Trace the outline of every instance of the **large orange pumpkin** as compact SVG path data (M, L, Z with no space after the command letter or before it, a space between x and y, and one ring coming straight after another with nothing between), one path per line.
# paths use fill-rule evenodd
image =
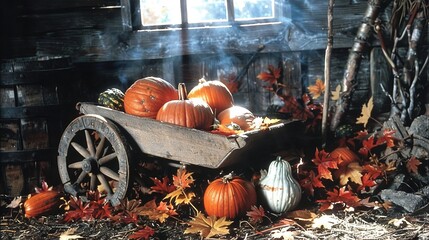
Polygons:
M38 193L28 199L24 203L24 210L26 218L36 217L49 214L54 213L59 210L59 208L62 203L61 198L62 194L58 192L54 191L43 191L45 192Z
M145 77L145 78L136 80L127 90L124 97L124 108L126 113L142 117L155 118L159 109L167 102L173 100L178 99L177 91L170 83L163 79L155 77Z
M225 217L229 219L233 219L244 215L252 206L256 204L257 198L255 189L252 183L241 178L230 174L220 178L219 178L210 183L206 189L204 195L204 207L208 215L219 217Z
M250 129L248 128L250 128L255 117L251 111L243 107L237 106L233 106L231 107L226 109L219 113L217 117L221 125L227 125L233 123L239 125L241 129L245 131Z
M180 83L178 88L179 96L179 100L173 100L166 103L160 108L156 117L157 120L174 124L190 128L193 128L205 130L209 130L213 124L214 120L213 112L210 107L207 103L199 99L187 99L186 88L184 83Z
M222 111L230 107L234 104L233 98L231 93L226 86L222 82L218 81L207 81L204 79L200 79L199 84L192 88L188 95L189 99L199 98L206 102L212 109L216 114L216 115Z

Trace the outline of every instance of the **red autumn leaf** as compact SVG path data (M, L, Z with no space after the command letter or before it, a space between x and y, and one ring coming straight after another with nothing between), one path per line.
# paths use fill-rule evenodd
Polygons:
M363 172L369 174L369 178L374 180L378 178L382 173L383 172L379 167L375 165L375 166L368 164L367 164L363 166Z
M151 180L154 182L155 186L152 186L151 189L156 192L163 194L167 194L176 190L176 187L172 184L170 184L170 181L168 177L163 177L162 180L156 179L158 178L152 178L151 176Z
M72 210L68 210L64 215L64 221L66 222L70 222L80 220L84 221L93 219L92 214L94 209L92 208L91 207L90 203L85 203L80 199L73 196L69 199L68 206L73 209Z
M383 131L383 135L378 139L377 140L376 145L380 145L386 143L386 146L389 147L393 147L395 146L394 141L395 140L394 136L393 136L396 131L394 130L390 130L386 129Z
M148 239L154 235L155 231L151 227L145 226L145 227L140 229L132 234L128 236L128 239L135 239L139 240Z
M362 140L362 146L359 150L358 152L363 156L369 156L369 155L371 151L374 147L378 146L374 137L375 136L371 136L367 139Z
M254 205L250 207L252 209L245 214L250 218L250 222L253 223L253 224L262 222L264 217L266 216L265 213L264 208L261 206L259 206L259 208Z
M301 186L308 195L313 196L314 194L314 188L323 188L325 187L319 177L315 175L314 171L309 171L308 175L307 177L300 180L299 182Z
M46 181L42 180L41 184L41 188L35 187L35 192L38 193L44 192L47 191L52 191L53 187L48 185Z
M338 169L337 160L338 159L331 158L328 153L323 150L319 151L316 147L315 158L312 160L318 168L318 175L322 178L333 180L331 171L328 169Z
M329 191L327 192L328 196L326 200L318 200L316 201L322 203L321 208L320 206L320 211L324 211L328 209L331 205L336 204L342 204L346 206L353 207L359 206L361 204L359 203L360 199L358 197L351 192L346 190L345 186L339 189L333 189L333 191Z
M265 82L267 82L271 84L276 84L278 79L280 78L282 68L276 68L272 65L269 65L268 67L268 71L266 72L261 72L261 73L257 75L257 78Z
M324 91L325 91L325 87L324 83L321 79L317 79L315 82L315 84L313 85L308 86L307 88L314 99L315 99L319 98Z
M372 175L369 173L367 173L363 175L361 180L362 184L362 185L359 186L357 190L360 192L364 190L364 191L368 191L368 189L376 185L376 183L373 178L372 180Z
M407 162L406 166L409 173L418 173L418 166L422 163L414 156L412 156Z

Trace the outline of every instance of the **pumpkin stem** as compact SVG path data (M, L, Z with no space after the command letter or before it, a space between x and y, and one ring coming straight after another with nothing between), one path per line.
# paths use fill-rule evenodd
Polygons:
M202 84L206 82L205 78L204 77L200 79L199 78L199 83Z
M230 173L222 177L223 184L224 183L226 183L232 180L234 175L235 175L233 171L230 172Z
M277 156L276 161L281 161L282 159L282 157L281 156Z
M179 83L178 86L178 94L179 100L187 100L187 92L186 88L185 83Z

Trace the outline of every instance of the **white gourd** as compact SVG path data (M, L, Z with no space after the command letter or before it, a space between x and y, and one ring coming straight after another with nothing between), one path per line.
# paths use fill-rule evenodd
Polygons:
M293 178L290 164L279 156L278 156L276 160L272 161L269 166L267 175L260 180L259 185L259 191L262 199L270 210L275 213L281 213L292 210L298 205L301 199L301 189L297 181Z

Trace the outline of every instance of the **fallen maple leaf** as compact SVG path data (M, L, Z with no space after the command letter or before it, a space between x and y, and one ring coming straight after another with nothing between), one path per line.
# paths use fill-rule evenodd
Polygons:
M336 171L336 175L339 179L340 186L343 186L347 184L349 180L359 185L362 185L362 168L359 164L358 162L352 162L345 166L340 168Z
M376 185L376 183L372 177L372 175L371 173L367 173L363 175L361 179L362 181L362 185L359 186L357 190L362 192L363 191L368 191L366 190Z
M337 204L340 204L345 205L342 207L347 207L345 206L351 207L359 206L360 205L359 200L360 202L360 199L350 191L346 190L345 186L339 189L333 189L333 191L328 191L327 194L328 195L327 199L317 200L317 202L322 203L319 210L324 211Z
M315 229L330 229L335 225L340 223L340 219L334 215L323 215L319 217L314 219L313 221L312 228Z
M296 211L288 212L286 215L287 219L288 218L294 219L301 222L312 222L317 216L316 214L308 210L294 210Z
M65 240L76 239L80 239L85 238L79 235L75 235L74 233L76 232L77 228L78 227L73 227L71 228L70 228L65 231L59 236L59 240Z
M312 96L313 99L315 99L319 98L324 91L325 91L325 87L324 83L321 79L317 79L314 85L311 85L307 87L307 88Z
M206 217L200 212L198 212L197 216L191 220L188 224L190 225L184 232L184 234L194 233L198 233L204 238L208 238L212 237L216 235L224 235L229 234L229 231L228 226L234 221L230 221L226 220L226 217L219 218L218 220L216 216L210 216Z
M340 98L341 86L342 85L338 84L335 90L336 91L331 91L331 100L335 101L339 99Z
M418 166L422 163L414 156L413 156L407 161L406 166L409 173L418 173Z
M163 194L166 194L170 193L176 189L176 187L172 184L170 184L170 181L168 177L163 177L162 180L156 179L158 178L151 178L153 177L149 178L154 182L155 186L152 186L151 189L156 192Z
M20 204L22 200L22 196L18 196L14 198L6 207L7 208L17 208Z
M266 217L264 208L261 206L258 207L254 205L250 207L252 209L245 214L250 218L250 222L253 223L253 224L262 222L264 217Z
M336 158L331 158L328 153L323 150L319 151L316 147L315 158L311 160L313 161L318 168L318 175L322 178L333 180L331 171L328 169L338 169L337 160Z
M320 179L320 177L318 176L316 176L315 172L311 170L312 171L309 171L307 176L299 181L300 185L308 195L313 196L314 194L314 188L323 188L325 187Z
M42 186L41 188L35 187L35 191L36 193L40 193L46 191L52 191L53 189L53 187L48 185L46 181L42 180L41 184Z
M367 124L370 117L371 117L371 113L373 108L373 97L371 97L368 101L366 105L365 103L362 107L361 113L360 117L357 118L356 124L364 124L364 126L365 128Z
M132 234L128 236L128 239L148 239L155 234L155 230L148 226L144 226L146 227L140 229Z

